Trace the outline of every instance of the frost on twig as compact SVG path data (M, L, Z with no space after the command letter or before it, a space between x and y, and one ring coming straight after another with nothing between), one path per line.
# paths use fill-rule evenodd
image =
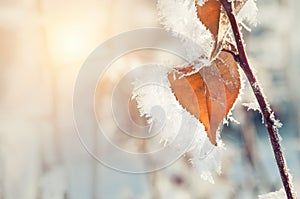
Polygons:
M254 102L245 103L241 104L247 108L247 111L251 110L255 111L259 111L261 114L261 110L257 101L252 101Z

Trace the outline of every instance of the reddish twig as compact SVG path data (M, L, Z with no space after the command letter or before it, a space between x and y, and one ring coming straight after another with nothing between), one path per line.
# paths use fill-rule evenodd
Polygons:
M237 46L239 61L240 66L243 70L251 86L257 100L261 109L268 131L274 154L276 161L286 193L288 199L298 199L294 191L292 182L288 172L288 169L286 163L280 144L280 140L277 128L275 124L276 120L275 119L272 111L263 94L255 76L254 75L248 61L241 35L236 19L235 15L233 13L232 3L227 0L220 0L220 1L226 12L230 22L235 39Z

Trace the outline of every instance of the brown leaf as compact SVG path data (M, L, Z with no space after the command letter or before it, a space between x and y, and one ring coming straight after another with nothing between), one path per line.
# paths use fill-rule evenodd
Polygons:
M240 76L237 64L230 53L225 52L221 52L218 58L210 66L200 69L200 71L191 75L187 75L194 71L194 67L190 66L180 69L173 70L168 76L169 81L171 85L171 88L176 98L182 106L199 120L205 127L208 136L212 144L216 145L216 133L223 119L229 112L237 98L241 87Z
M202 5L203 6L198 5L198 0L196 0L197 15L199 19L207 28L212 34L215 40L215 45L213 51L211 55L211 59L215 58L219 52L222 48L223 42L226 35L230 26L230 24L228 18L219 1L220 0L209 0ZM235 1L234 6L234 11L236 15L241 9L247 1L248 0L244 0L242 1Z
M219 1L217 0L209 0L201 6L196 3L197 11L197 15L200 20L215 37L218 35L219 29L219 22L221 10L221 5Z

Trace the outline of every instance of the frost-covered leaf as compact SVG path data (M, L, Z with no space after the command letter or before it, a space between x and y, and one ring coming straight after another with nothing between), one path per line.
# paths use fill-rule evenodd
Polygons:
M219 1L217 0L209 0L203 4L201 4L197 3L196 8L197 6L197 15L198 17L201 21L210 31L214 36L214 37L218 36L219 28L219 22L221 10L221 5Z
M199 2L196 0L197 15L200 20L207 28L211 33L212 34L215 41L214 47L211 56L212 59L215 58L222 48L223 47L224 39L225 38L230 27L230 24L227 16L219 0L207 0L207 1L203 3L202 1ZM239 1L234 1L234 12L236 15L240 11L247 1L248 0L241 0Z
M220 173L221 162L220 153L224 147L220 139L216 147L212 144L207 135L204 125L194 116L188 111L184 109L173 93L171 87L168 77L168 74L172 73L173 69L165 67L152 65L148 67L140 74L143 78L135 80L134 85L133 98L137 101L137 105L141 116L148 118L148 122L151 126L155 126L157 121L161 121L164 123L160 128L156 128L153 130L158 130L157 134L161 137L161 141L166 145L174 142L179 133L184 135L182 137L175 146L176 150L189 152L191 155L191 162L199 171L202 178L213 183L212 175L211 174L215 172ZM158 114L154 111L158 106L163 110L164 114ZM188 145L188 148L181 148Z
M239 95L241 86L240 77L238 66L232 55L226 52L221 52L217 59L213 62L211 66L204 67L197 72L193 73L194 68L190 66L172 71L168 76L171 86L173 92L180 104L200 121L204 126L211 143L215 145L217 144L217 131L224 118L229 112Z
M148 71L144 78L135 82L135 89L133 94L141 115L146 117L151 127L155 126L155 121L165 120L163 125L159 130L161 134L161 140L166 145L176 138L178 131L184 130L184 134L195 133L194 139L188 151L192 154L191 163L201 170L201 177L213 183L213 180L211 175L212 171L220 172L220 152L224 146L219 138L219 127L234 105L240 93L241 83L238 65L232 54L221 50L225 49L234 53L236 53L232 44L229 32L230 25L226 14L218 0L158 0L158 7L160 15L160 20L166 30L171 32L175 36L180 37L183 43L183 47L187 52L187 64L181 68L170 69L155 67L151 68L152 71ZM255 0L233 0L235 15L239 12L247 2ZM161 107L165 114L162 119L162 114L156 114L152 110L156 107ZM191 140L183 138L177 147ZM248 17L244 14L238 14L242 20ZM196 44L197 48L191 47L191 42ZM149 77L152 81L149 83Z
M196 5L197 9L197 15L200 20L207 28L211 33L213 36L215 40L214 49L212 53L211 57L214 57L216 55L217 49L220 49L220 47L222 40L219 40L219 37L223 39L225 35L220 36L219 32L219 28L221 32L225 32L221 30L224 27L220 26L219 27L219 23L221 12L221 5L219 1L217 0L208 0L207 2L199 4L199 1Z

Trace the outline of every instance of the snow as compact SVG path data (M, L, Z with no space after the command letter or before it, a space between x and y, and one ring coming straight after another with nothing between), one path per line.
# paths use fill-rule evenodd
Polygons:
M247 21L250 25L252 25L256 26L258 22L257 18L257 14L258 10L256 3L256 0L248 0L243 7L239 12L237 15L237 20L239 23L243 23L243 21Z
M192 158L191 161L194 167L202 171L201 174L201 178L208 181L209 182L214 184L214 180L212 174L212 170L218 173L219 174L221 174L221 152L225 149L223 144L221 140L218 140L218 145L217 147L213 146L209 140L207 139L203 139L203 136L207 136L205 135L200 135L202 136L197 139L196 147L192 152L193 156L193 160Z
M159 13L160 21L166 30L171 32L173 35L178 37L182 39L183 47L186 51L186 57L189 62L193 62L198 61L200 63L194 67L200 68L211 64L209 59L213 50L215 41L212 35L208 29L201 23L197 16L196 6L194 6L194 0L158 0L157 5ZM257 25L257 8L255 0L248 0L240 11L237 15L237 20L240 25L250 32L250 29L246 22L250 25ZM205 4L207 0L199 0L197 4L201 6ZM222 16L221 19L225 19Z
M144 71L146 75L141 74L142 79L138 79L134 82L133 97L136 99L141 116L146 116L148 123L151 125L151 131L158 130L161 137L161 141L165 146L172 143L181 133L185 135L177 142L175 142L175 150L182 152L189 152L193 155L190 160L193 166L198 169L203 179L213 183L212 173L215 172L220 173L221 166L220 165L220 153L223 148L222 142L218 139L218 147L212 145L208 138L203 125L199 120L192 115L179 104L171 90L169 81L166 74L170 71L170 68L156 65L151 66L147 67L149 69ZM162 121L165 123L159 128L152 128L153 127L157 127L157 123ZM163 110L164 114L158 111L152 111L159 108Z
M179 37L182 41L183 47L186 51L186 57L189 62L193 62L197 60L200 62L196 67L202 68L201 67L209 65L210 61L209 59L215 42L212 35L208 29L201 23L197 16L196 9L194 5L194 1L188 0L158 0L157 5L159 13L161 23L167 31L170 31L174 36Z
M259 194L258 199L284 199L288 198L286 196L286 194L283 188L282 187L279 191L267 193L268 194L260 195Z

